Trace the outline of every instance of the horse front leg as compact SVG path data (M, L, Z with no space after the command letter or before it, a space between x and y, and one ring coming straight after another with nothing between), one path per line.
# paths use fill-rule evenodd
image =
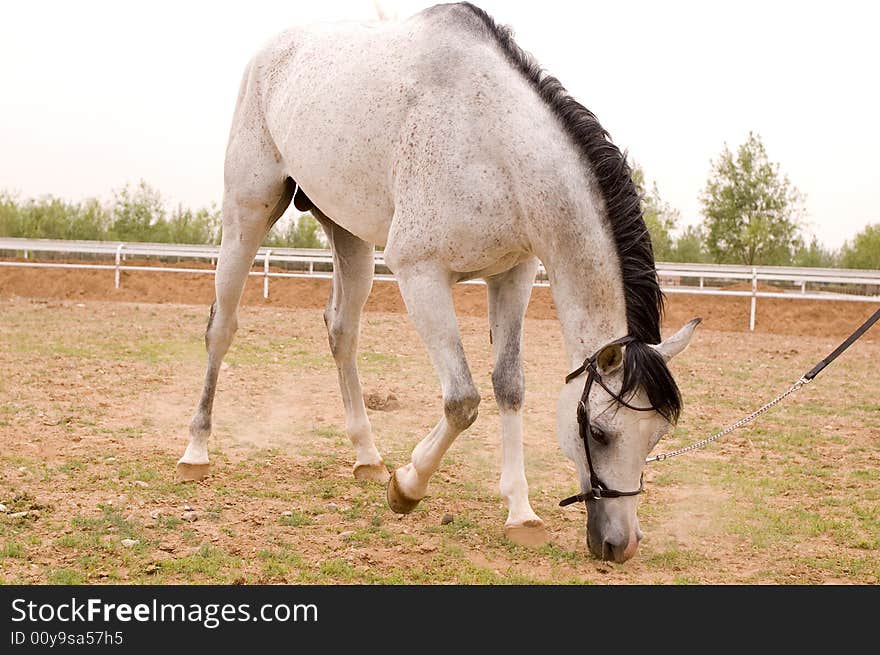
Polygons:
M478 391L473 382L461 341L452 298L450 275L438 267L422 264L395 271L410 318L426 347L441 383L444 415L433 429L413 450L410 463L398 468L391 477L387 492L389 507L400 515L411 512L426 494L430 478L438 470L443 456L457 436L475 421L480 400Z
M522 366L522 342L523 322L537 268L537 259L521 263L506 273L487 279L490 329L492 338L494 361L492 377L494 393L501 420L502 452L502 469L499 492L507 501L509 513L505 526L505 535L511 542L529 546L542 545L548 538L544 523L533 510L529 501L529 490L524 467L522 407L524 399L524 378Z

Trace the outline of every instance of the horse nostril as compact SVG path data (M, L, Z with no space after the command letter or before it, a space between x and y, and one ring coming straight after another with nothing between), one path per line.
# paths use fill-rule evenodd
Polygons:
M602 559L606 561L613 561L619 563L629 560L635 553L638 547L639 538L634 538L626 543L620 544L607 540L603 541L602 550Z
M589 530L588 529L586 537L587 546L590 553L595 557L604 561L612 561L618 563L625 562L634 556L637 550L641 535L636 532L631 533L628 539L624 537L620 538L613 536L605 538Z
M602 550L602 559L605 561L611 561L616 560L615 554L616 546L608 541L603 541Z

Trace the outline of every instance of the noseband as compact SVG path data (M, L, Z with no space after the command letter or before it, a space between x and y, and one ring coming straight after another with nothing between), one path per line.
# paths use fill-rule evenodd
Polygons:
M590 488L588 492L575 495L560 501L559 506L565 506L578 502L640 495L644 489L644 474L640 478L640 485L638 489L633 491L621 491L610 488L602 482L595 469L591 454L590 441L591 437L590 420L589 397L593 383L597 382L615 401L628 408L637 411L655 411L656 407L637 407L630 404L619 395L614 392L604 383L597 367L598 355L609 346L618 345L623 346L635 340L632 336L625 336L612 342L601 348L584 362L581 366L567 375L565 379L566 383L570 382L586 371L587 377L582 395L577 407L577 418L579 426L579 436L583 442L590 475Z

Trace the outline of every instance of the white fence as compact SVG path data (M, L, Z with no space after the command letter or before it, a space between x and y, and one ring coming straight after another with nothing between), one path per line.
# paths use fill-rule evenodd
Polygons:
M750 298L750 329L754 330L757 298L772 298L866 302L880 303L880 271L864 270L667 263L658 262L657 269L663 291L669 294L696 294ZM114 271L116 289L121 286L121 271L139 271L213 274L213 268L194 268L168 265L167 261L151 266L125 264L129 257L208 261L213 265L219 253L218 246L0 238L0 255L24 257L25 261L0 261L0 266L11 267L87 269ZM263 297L269 298L269 282L271 278L332 277L333 260L329 250L274 248L260 248L254 262L262 270L252 270L249 275L263 277ZM112 259L113 263L73 263L50 261L34 261L42 252L76 256L87 255L97 258ZM386 270L383 253L376 251L374 258L374 276L376 280L393 281L394 277ZM759 290L759 282L782 283L790 288L773 291ZM541 266L535 281L536 286L548 286L546 271ZM748 282L750 288L739 290L720 288L738 282ZM284 272L269 270L272 264L294 268ZM483 283L480 279L469 283Z

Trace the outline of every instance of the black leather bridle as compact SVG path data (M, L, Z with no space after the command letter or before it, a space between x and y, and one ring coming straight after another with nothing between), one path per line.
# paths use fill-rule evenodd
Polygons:
M597 361L600 353L608 347L615 345L623 346L634 341L634 337L626 336L609 343L584 361L582 365L565 377L566 384L587 371L587 377L582 395L577 407L577 418L579 426L579 435L584 445L590 476L590 488L588 492L575 495L560 501L559 506L565 506L578 502L639 495L644 491L644 474L640 478L640 485L638 489L633 491L623 491L612 489L603 483L596 471L592 460L590 444L591 430L590 421L589 396L593 383L597 382L610 396L620 404L635 411L656 411L656 407L637 407L630 404L619 395L612 391L604 382L597 368Z

